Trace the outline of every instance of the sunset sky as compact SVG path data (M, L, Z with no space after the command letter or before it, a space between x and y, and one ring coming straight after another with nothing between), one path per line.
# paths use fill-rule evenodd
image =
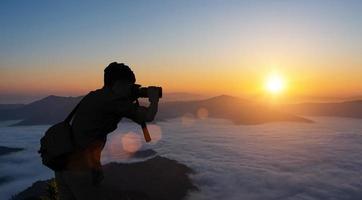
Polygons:
M272 95L279 95L281 99L314 101L326 98L333 100L341 98L362 97L362 1L313 0L289 1L284 0L274 1L201 0L169 1L39 1L4 0L0 2L0 103L23 103L52 94L57 95L76 96L101 87L103 83L103 68L112 61L123 62L131 66L136 74L137 82L143 85L158 85L163 87L166 92L186 92L211 95L227 94L248 98L257 98ZM277 73L283 83L283 91L277 94L269 94L264 85L272 73Z

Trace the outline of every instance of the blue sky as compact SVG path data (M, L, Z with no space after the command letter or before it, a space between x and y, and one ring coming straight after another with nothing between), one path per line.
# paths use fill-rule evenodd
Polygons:
M224 75L230 79L233 71L252 73L263 70L263 65L281 65L281 70L294 72L300 70L301 66L292 65L285 60L303 60L303 67L316 72L330 70L339 75L340 66L332 63L348 62L342 66L354 74L360 70L362 47L362 1L237 1L216 1L210 0L178 1L34 1L2 0L0 4L0 68L2 72L0 84L0 93L9 95L24 94L28 91L27 85L36 85L34 79L48 81L45 76L58 73L67 76L73 69L78 73L89 72L89 76L95 77L107 63L115 60L133 65L140 76L147 83L152 83L162 79L161 84L170 83L170 91L182 91L182 85L171 81L178 78L196 85L198 76L193 77L192 73L209 75L207 80L202 80L205 85L193 89L194 92L208 92L207 87L212 82L219 84L217 76L226 69L230 71ZM96 84L81 84L71 94L81 93L92 88ZM33 87L36 94L43 95L47 93L45 86ZM55 89L49 92L65 94L56 83L50 83ZM232 83L228 82L216 92L226 92ZM17 78L23 83L15 82L13 77ZM267 63L259 63L255 60L263 60ZM358 91L362 88L356 87L353 91ZM237 86L233 86L237 89L244 89ZM220 64L225 66L220 69ZM35 78L30 79L29 75Z

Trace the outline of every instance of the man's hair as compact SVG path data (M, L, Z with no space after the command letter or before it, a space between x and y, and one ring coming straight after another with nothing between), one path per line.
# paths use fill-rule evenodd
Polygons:
M104 73L104 85L108 87L112 87L116 81L121 80L130 83L135 83L136 81L135 76L133 72L130 68L130 67L126 65L123 63L112 62L105 68Z

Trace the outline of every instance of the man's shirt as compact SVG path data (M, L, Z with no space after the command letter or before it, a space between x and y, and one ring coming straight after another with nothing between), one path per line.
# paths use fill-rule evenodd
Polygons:
M129 99L113 93L111 89L107 88L103 88L91 92L83 98L75 114L72 122L72 126L76 142L81 146L86 146L91 140L104 138L109 133L115 130L119 121L124 117L128 118L138 123L145 121L147 108L138 106Z
M106 141L107 134L115 130L119 121L124 117L128 118L138 123L144 122L146 118L146 114L147 108L139 106L132 102L129 98L125 98L112 92L111 88L103 88L91 92L82 99L72 121L72 127L76 144L82 149L78 152L74 153L74 155L70 156L70 160L71 168L76 168L80 166L80 168L89 167L94 168L96 164L96 168L100 167L100 155Z

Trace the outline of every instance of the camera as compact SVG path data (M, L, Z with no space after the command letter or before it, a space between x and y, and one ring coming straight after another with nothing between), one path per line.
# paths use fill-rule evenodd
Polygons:
M132 100L136 100L136 104L139 106L138 98L147 98L149 97L148 90L149 92L149 87L141 87L141 85L135 84L133 84L131 88L131 97L134 99ZM147 126L145 122L141 122L140 126L141 125L144 136L146 142L150 142L151 141L151 137L147 128ZM154 87L157 88L159 98L162 98L162 88L160 87Z
M141 85L135 84L134 84L131 90L132 95L135 99L138 98L147 98L149 97L148 92L149 87L141 87ZM159 90L158 91L159 98L162 98L162 88L160 87L155 87Z

